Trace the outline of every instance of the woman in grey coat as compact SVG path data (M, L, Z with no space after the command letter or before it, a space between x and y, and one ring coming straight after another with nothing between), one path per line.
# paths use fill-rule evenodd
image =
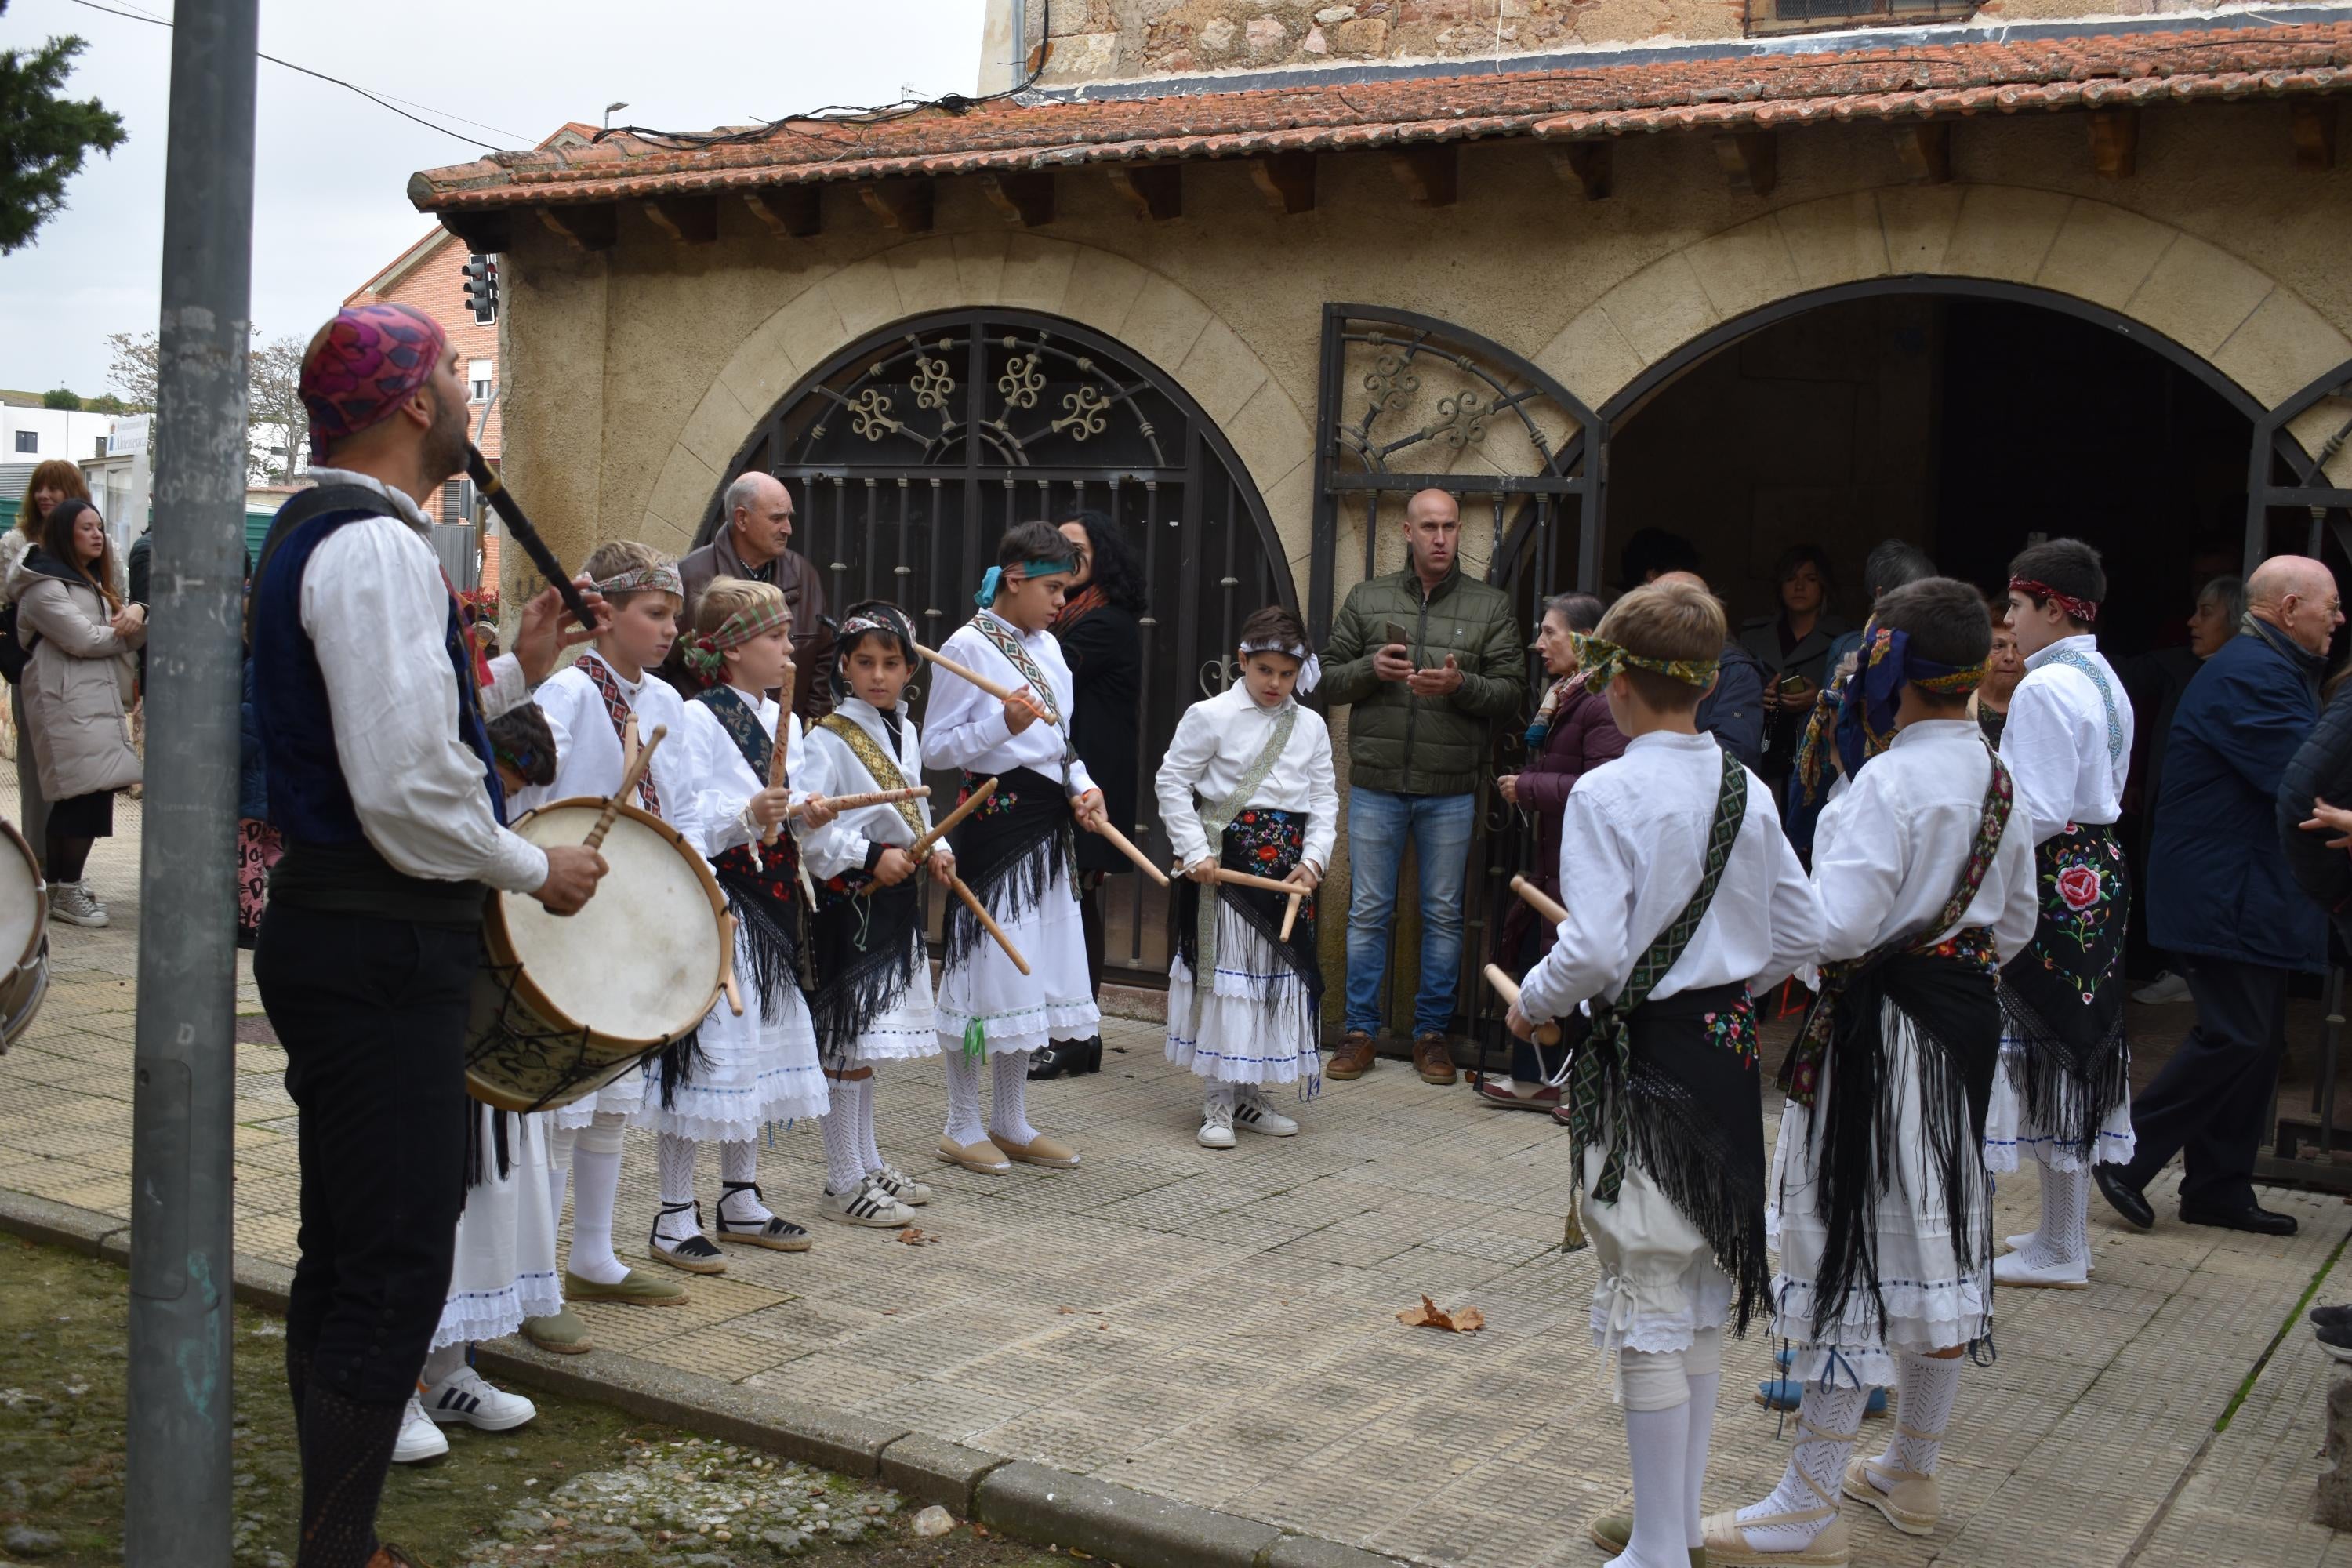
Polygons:
M114 562L101 517L87 501L72 499L52 509L38 543L26 552L9 578L9 595L16 606L17 634L29 657L20 685L29 740L49 809L44 858L53 919L85 926L105 926L109 915L80 880L93 841L112 833L113 795L141 779L140 762L129 741L125 715L132 677L131 657L145 639L145 608L124 601L115 587Z

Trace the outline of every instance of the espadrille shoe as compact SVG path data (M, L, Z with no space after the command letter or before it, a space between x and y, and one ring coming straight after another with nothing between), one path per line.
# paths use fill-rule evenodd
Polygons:
M1832 1506L1817 1509L1768 1516L1749 1522L1754 1528L1815 1523L1826 1516L1830 1521L1807 1547L1795 1551L1781 1552L1760 1550L1748 1545L1737 1510L1727 1510L1702 1520L1704 1548L1710 1568L1777 1568L1783 1563L1806 1568L1846 1568L1852 1560L1848 1526Z
M1004 1152L992 1141L986 1139L969 1144L961 1144L943 1133L937 1142L938 1155L943 1162L982 1173L1001 1174L1009 1173L1013 1166Z
M1595 1546L1612 1557L1623 1554L1630 1543L1632 1526L1630 1515L1612 1514L1595 1519L1589 1527L1590 1537ZM1706 1548L1688 1548L1689 1568L1710 1568Z
M657 1279L643 1271L628 1269L622 1280L609 1285L587 1280L566 1269L562 1291L567 1303L602 1302L663 1307L686 1305L690 1298L682 1284Z
M2021 1252L2034 1239L2037 1233L2031 1231L2002 1238L2011 1253ZM2085 1277L2095 1272L2095 1258L2085 1264Z
M1024 1144L991 1132L990 1141L1010 1160L1049 1168L1070 1169L1077 1167L1082 1161L1078 1152L1041 1132Z
M520 1332L527 1341L540 1349L561 1354L584 1353L594 1348L584 1323L566 1307L552 1315L526 1318L520 1326Z
M648 1256L685 1271L699 1275L714 1275L725 1272L726 1265L721 1252L701 1231L698 1202L662 1205L649 1237ZM691 1215L692 1231L683 1237L666 1237L661 1231L662 1221L674 1215Z
M1848 1464L1843 1489L1850 1499L1875 1509L1896 1531L1915 1536L1931 1534L1940 1521L1940 1497L1935 1477L1877 1465L1877 1461L1857 1458ZM1917 1436L1904 1428L1906 1436Z

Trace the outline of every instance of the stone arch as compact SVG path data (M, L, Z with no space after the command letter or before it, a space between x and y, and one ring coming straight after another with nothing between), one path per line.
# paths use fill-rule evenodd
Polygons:
M1162 274L1106 249L1025 233L973 233L929 237L893 247L817 279L752 330L713 379L674 444L647 500L644 538L683 551L744 438L793 387L849 343L894 321L963 307L1013 308L1066 318L1124 344L1171 378L1228 437L1263 499L1296 573L1307 554L1311 509L1312 425L1253 348L1203 300Z
M1912 277L1965 278L2015 284L2082 300L2141 323L2201 358L2265 408L2352 356L2352 341L2289 288L2245 259L2157 218L2094 198L2013 186L1955 185L1874 189L1792 205L1733 226L1659 258L1615 285L1565 326L1534 360L1591 405L1607 408L1647 370L1712 331L1780 300L1846 284Z

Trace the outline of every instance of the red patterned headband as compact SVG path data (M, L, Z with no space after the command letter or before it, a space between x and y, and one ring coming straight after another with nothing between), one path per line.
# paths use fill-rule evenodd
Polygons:
M2010 590L2054 604L2071 619L2079 624L2087 625L2095 623L2100 607L2096 603L2063 593L2039 581L2014 576L2009 583Z
M422 312L403 304L374 304L345 308L313 339L301 367L299 391L310 415L312 462L325 463L339 441L379 423L431 378L448 345L442 327Z

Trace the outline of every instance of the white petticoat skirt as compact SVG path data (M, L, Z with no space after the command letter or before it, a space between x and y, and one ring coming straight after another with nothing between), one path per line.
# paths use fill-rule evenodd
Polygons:
M935 1002L928 953L917 957L908 986L895 1006L859 1035L853 1047L851 1067L937 1056L941 1048L935 1019Z
M960 1050L971 1023L981 1024L988 1056L1040 1049L1055 1039L1086 1040L1098 1033L1100 1021L1088 974L1079 907L1064 861L1057 856L1053 876L1033 910L1013 921L992 907L990 911L1034 971L1024 977L992 939L984 934L967 960L950 956L943 969L935 1006L935 1031L940 1050Z
M451 1281L430 1349L513 1334L527 1317L552 1316L562 1309L561 1279L557 1266L557 1221L551 1187L547 1113L508 1115L509 1168L503 1179L496 1175L491 1108L475 1105L479 1147L488 1180L469 1188L457 1226Z
M1607 1155L1598 1142L1585 1153L1583 1194L1578 1213L1601 1269L1590 1317L1594 1344L1605 1356L1620 1349L1658 1353L1691 1349L1697 1332L1727 1324L1734 1298L1734 1283L1716 1261L1712 1246L1655 1184L1639 1161L1629 1154L1617 1202L1605 1204L1592 1196Z
M582 1129L590 1126L600 1111L632 1118L638 1112L646 1092L645 1076L639 1066L624 1067L616 1078L594 1092L549 1112L554 1127L562 1129Z
M1894 1386L1899 1352L1933 1352L1975 1342L1990 1330L1990 1229L1983 1218L1990 1201L1990 1182L1980 1184L1970 1213L1980 1259L1972 1270L1958 1269L1942 1177L1927 1157L1921 1061L1916 1031L1908 1017L1890 1002L1883 1014L1887 1092L1898 1095L1895 1179L1879 1200L1874 1217L1876 1265L1886 1317L1881 1333L1866 1289L1853 1292L1820 1342L1813 1341L1814 1293L1826 1244L1827 1220L1819 1206L1818 1161L1824 1150L1806 1147L1807 1130L1817 1115L1791 1100L1782 1113L1767 1213L1768 1235L1780 1249L1780 1270L1772 1284L1773 1333L1793 1343L1797 1356L1787 1375L1802 1384L1828 1379L1841 1386ZM1834 1085L1823 1078L1822 1109Z
M2087 1162L2080 1145L2055 1137L2034 1122L2027 1110L2016 1077L2023 1046L2005 1030L1989 1106L1984 1140L1987 1167L1997 1173L2018 1171L2021 1155L2060 1172L2082 1171L2093 1163L2126 1163L2137 1151L2128 1096L2109 1113L2098 1132L2093 1158Z
M1197 1034L1192 1026L1196 991L1192 972L1180 952L1171 960L1166 1059L1206 1079L1248 1084L1289 1083L1320 1073L1316 1010L1305 984L1278 954L1276 947L1223 900L1217 912L1216 966L1208 995L1201 997Z
M761 999L745 989L743 1015L734 1016L723 994L698 1028L701 1058L665 1107L657 1058L647 1064L642 1103L633 1119L636 1125L700 1142L742 1142L757 1138L766 1124L823 1115L829 1108L828 1088L820 1069L813 1022L799 986L788 980L783 985L775 1022L764 1019ZM741 978L755 973L741 929L737 933L736 973Z

